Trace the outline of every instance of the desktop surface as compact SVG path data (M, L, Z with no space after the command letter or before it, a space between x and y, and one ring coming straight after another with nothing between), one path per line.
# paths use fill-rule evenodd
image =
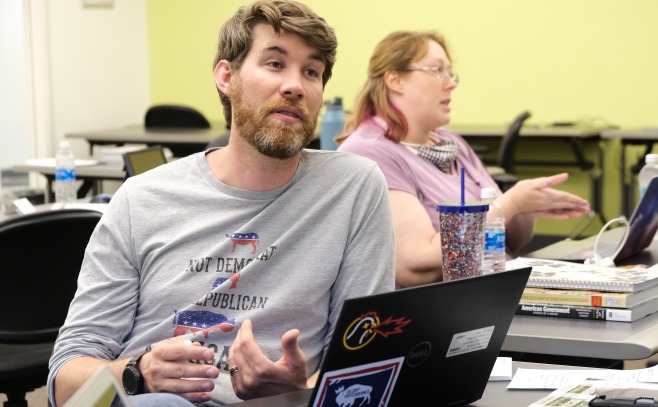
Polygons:
M567 357L571 358L570 364L581 364L577 361L590 358L605 361L637 360L649 358L658 352L658 312L632 322L602 321L515 315L502 348L504 352L531 354L526 361L530 361L532 355L542 355L541 361L549 360L551 364L555 362L549 358L554 355L556 360L563 360ZM651 265L658 263L658 240L654 239L649 247L640 253L620 262L620 265L646 264Z
M481 399L469 405L475 407L526 407L544 397L552 392L552 390L509 390L506 388L510 381L490 381L487 386ZM262 398L250 400L231 405L234 407L306 407L313 390L309 389L300 391ZM513 373L519 368L533 369L583 369L583 367L575 366L552 365L522 362L513 362ZM437 378L437 383L441 384L441 378ZM409 399L414 399L411 395Z

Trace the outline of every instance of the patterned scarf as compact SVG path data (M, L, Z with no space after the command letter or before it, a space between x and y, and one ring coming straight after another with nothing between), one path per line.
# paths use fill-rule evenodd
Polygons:
M449 174L452 168L456 158L459 153L459 148L458 144L452 141L441 140L437 145L430 147L421 146L418 151L418 157L419 157L434 165L443 172Z

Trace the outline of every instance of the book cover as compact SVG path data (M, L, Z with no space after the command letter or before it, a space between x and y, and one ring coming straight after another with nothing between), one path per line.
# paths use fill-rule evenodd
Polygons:
M516 315L524 315L592 320L627 322L632 322L658 311L658 300L649 300L630 308L595 307L548 304L535 304L519 303L517 308Z
M614 292L589 290L559 289L536 287L525 287L520 303L543 304L554 304L584 306L630 308L648 300L654 299L658 299L658 285L636 292Z
M520 257L506 262L506 269L512 269L524 267L532 267L532 271L527 283L527 287L533 287L620 292L636 292L653 286L658 285L658 264L651 267L620 268L596 266L557 260L535 259Z

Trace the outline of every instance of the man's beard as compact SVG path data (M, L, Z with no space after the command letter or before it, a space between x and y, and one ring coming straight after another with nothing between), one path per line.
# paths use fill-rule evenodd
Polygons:
M305 104L284 98L278 101L270 102L266 104L259 109L244 100L242 86L239 80L235 80L233 88L234 92L230 98L233 115L233 121L241 137L262 154L276 159L287 159L298 153L311 142L314 137L317 123L317 115L311 117ZM295 107L302 112L302 122L294 124L279 120L275 120L269 117L273 109L286 106Z

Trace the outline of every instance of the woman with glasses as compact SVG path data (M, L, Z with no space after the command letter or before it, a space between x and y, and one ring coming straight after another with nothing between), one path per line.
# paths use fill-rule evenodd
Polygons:
M396 283L399 288L435 282L442 280L442 261L437 202L459 201L461 191L461 178L459 168L465 168L465 197L467 201L479 201L481 188L489 187L498 188L475 153L463 138L442 128L450 122L451 95L459 83L459 78L452 70L450 57L444 39L435 32L405 32L392 32L376 46L369 63L367 80L356 102L354 112L345 125L345 132L336 139L340 144L338 150L360 154L376 161L386 176L396 233ZM568 179L568 174L562 173L553 176L521 181L496 199L496 204L502 208L506 219L506 244L510 256L519 251L532 237L535 219L539 217L561 219L581 216L589 211L589 203L580 197L552 188Z

